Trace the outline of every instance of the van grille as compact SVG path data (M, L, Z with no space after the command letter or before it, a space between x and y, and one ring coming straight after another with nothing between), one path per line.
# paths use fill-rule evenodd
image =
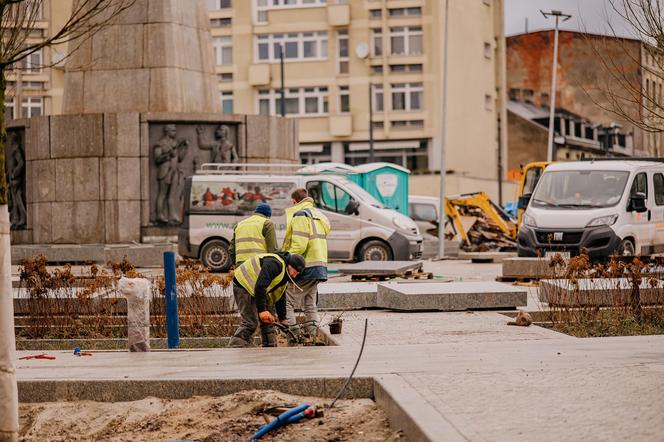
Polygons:
M554 240L554 235L555 231L536 231L536 235L538 243L543 244L576 244L580 243L583 232L581 231L566 231L562 232L562 240Z

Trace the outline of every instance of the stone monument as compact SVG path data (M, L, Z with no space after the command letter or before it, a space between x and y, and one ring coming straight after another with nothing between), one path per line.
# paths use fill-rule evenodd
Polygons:
M92 254L99 262L109 258L109 250L121 250L118 254L127 252L120 244L152 242L175 238L182 219L183 183L201 164L208 162L256 162L293 163L299 160L296 121L284 118L220 113L205 0L137 0L115 23L83 42L65 64L64 114L9 121L7 150L11 197L13 262L40 252L61 256L55 261L76 261Z

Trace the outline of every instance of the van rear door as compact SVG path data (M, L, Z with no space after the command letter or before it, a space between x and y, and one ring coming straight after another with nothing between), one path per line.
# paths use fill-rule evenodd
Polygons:
M654 231L653 248L655 253L659 253L664 252L664 171L653 171L653 197L654 203L652 207L652 219L654 223Z

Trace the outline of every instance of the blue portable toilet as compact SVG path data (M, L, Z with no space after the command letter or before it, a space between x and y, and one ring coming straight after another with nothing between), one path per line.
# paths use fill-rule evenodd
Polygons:
M358 174L349 178L357 183L363 188L387 207L395 210L409 217L408 195L408 186L410 171L403 167L396 164L381 162L360 165L354 167Z

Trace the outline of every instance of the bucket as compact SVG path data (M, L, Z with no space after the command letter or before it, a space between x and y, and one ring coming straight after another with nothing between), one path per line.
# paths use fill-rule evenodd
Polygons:
M329 329L331 334L341 334L343 321L342 319L338 319L329 323Z

